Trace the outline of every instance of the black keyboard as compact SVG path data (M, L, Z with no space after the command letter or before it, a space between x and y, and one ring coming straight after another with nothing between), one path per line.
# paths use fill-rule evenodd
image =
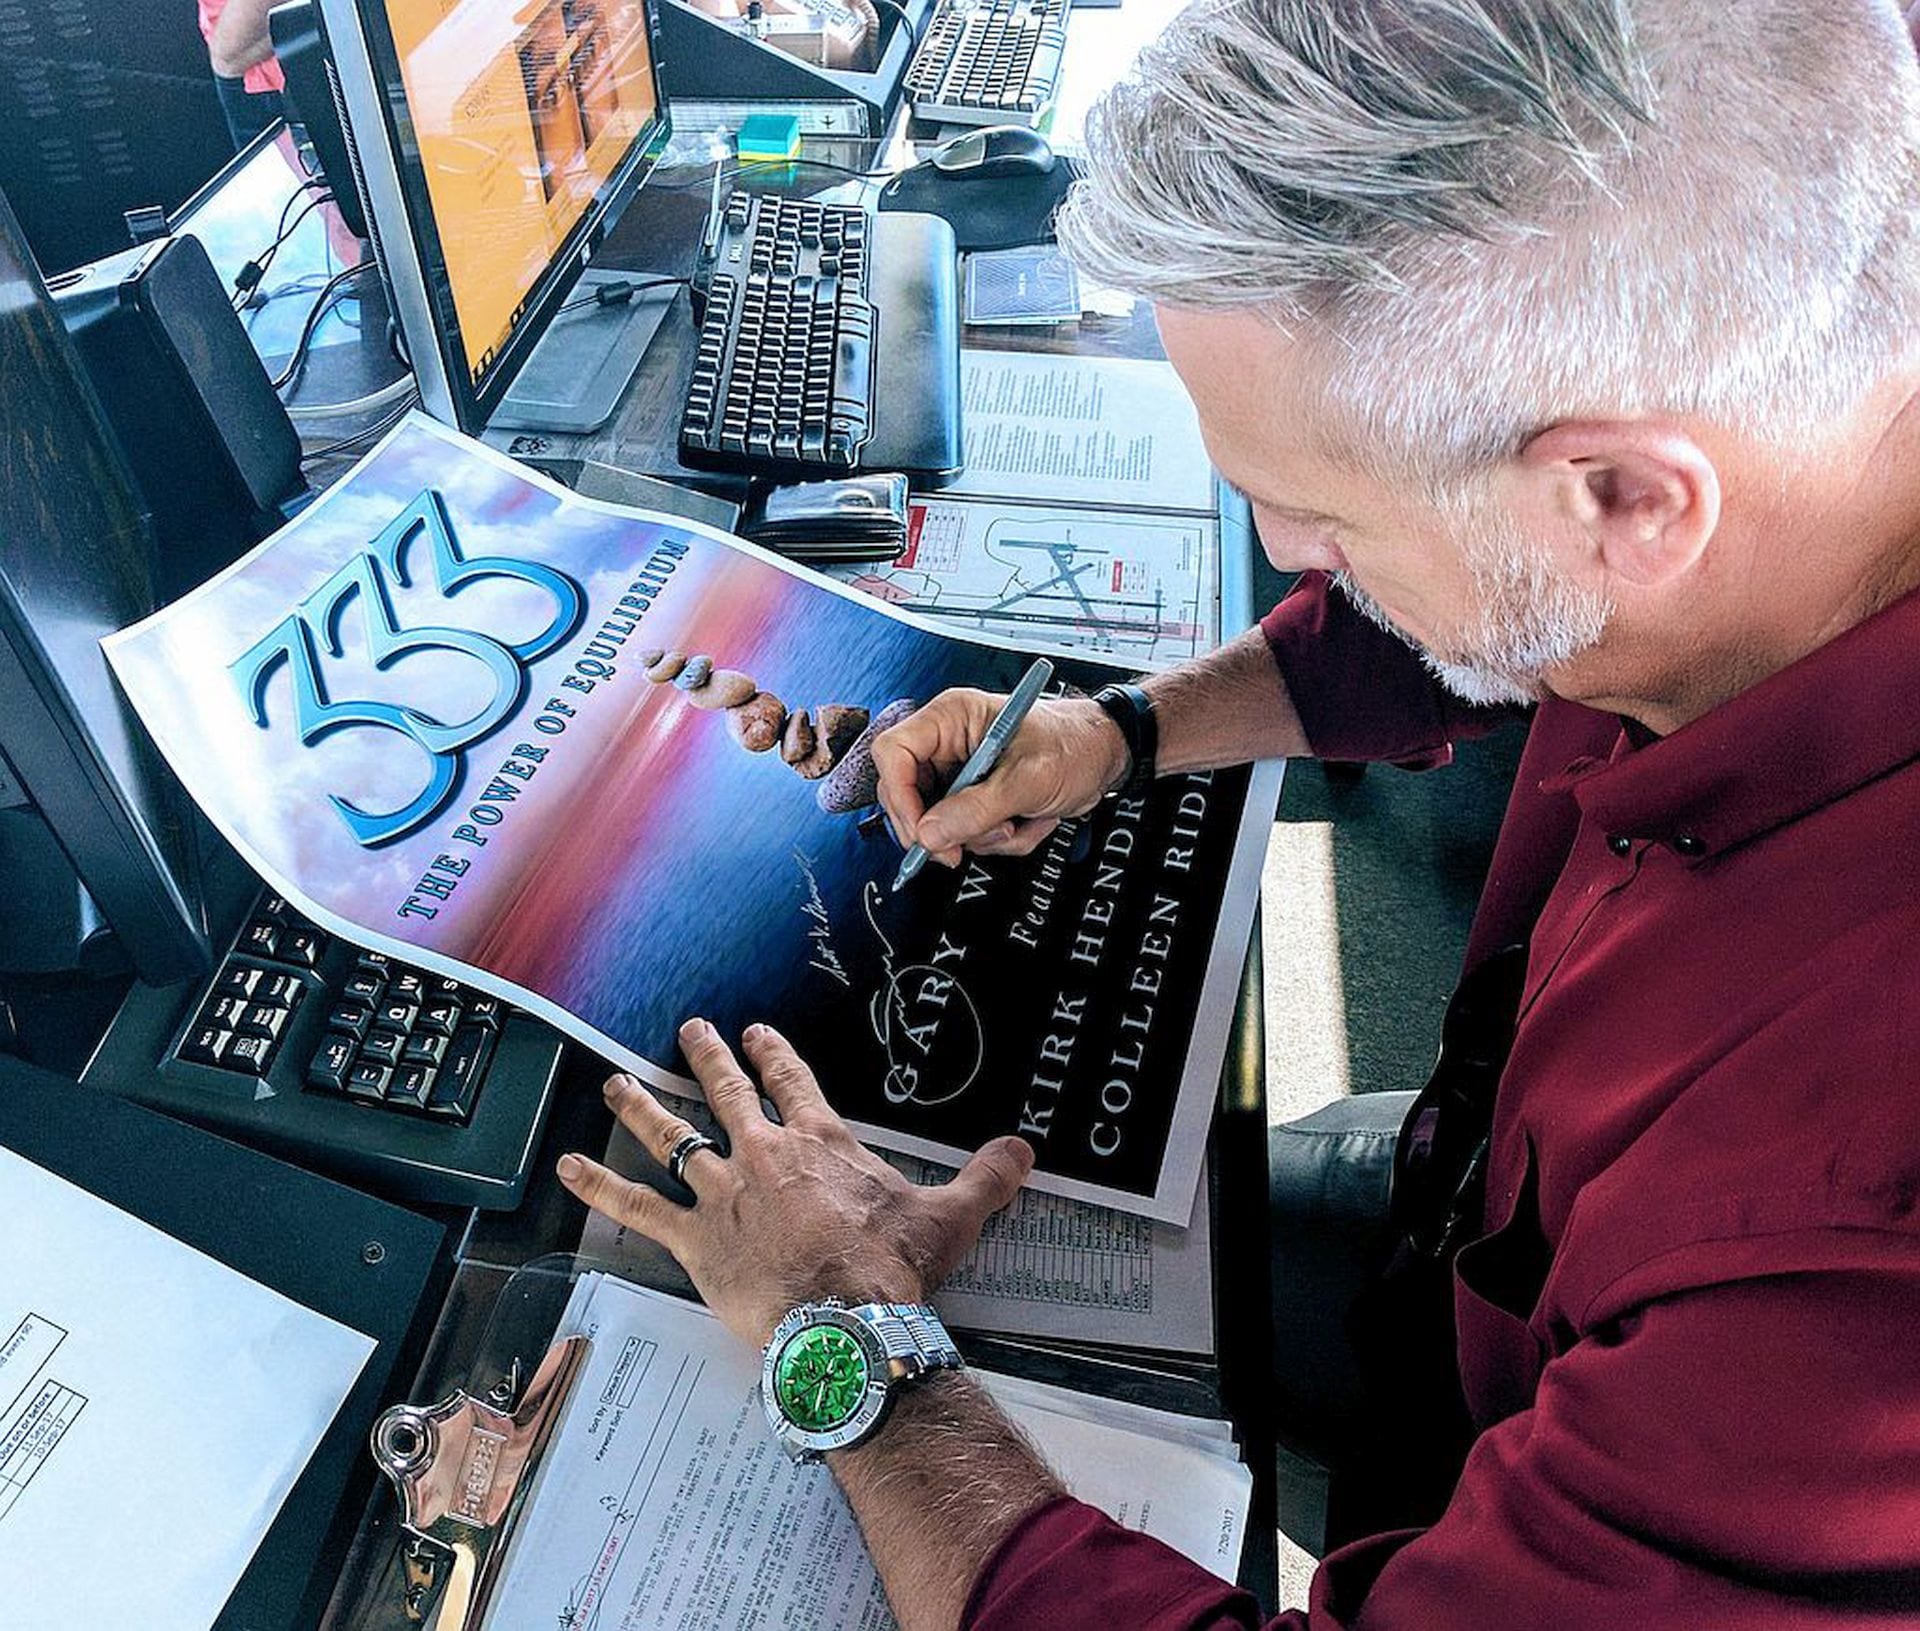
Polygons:
M1056 98L1064 49L1068 0L943 0L928 24L905 75L906 94L918 117L945 122L984 124L1038 122Z
M116 1019L86 1076L151 1105L235 1134L406 1200L501 1207L518 1204L560 1063L563 1041L550 1027L463 983L368 952L327 935L270 892L261 895L211 979L194 986L183 1006L177 988L158 994L139 987ZM159 1071L136 1065L164 1025Z
M951 228L932 217L898 214L876 217L863 208L736 191L710 229L696 295L705 303L680 431L679 456L690 467L729 470L790 480L825 479L859 470L902 470L936 482L957 475L962 463L959 419L957 279Z

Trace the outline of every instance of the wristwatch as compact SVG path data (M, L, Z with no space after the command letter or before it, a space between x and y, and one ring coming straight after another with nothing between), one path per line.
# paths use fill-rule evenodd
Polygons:
M1110 790L1109 796L1134 796L1150 786L1157 775L1158 723L1151 698L1139 685L1114 683L1095 692L1091 699L1121 731L1130 756L1129 773L1118 786Z
M780 1322L763 1353L761 1402L776 1438L796 1462L818 1461L826 1452L856 1445L878 1432L900 1387L933 1370L962 1368L964 1362L937 1315L924 1304L867 1304L849 1307L836 1298L797 1306Z

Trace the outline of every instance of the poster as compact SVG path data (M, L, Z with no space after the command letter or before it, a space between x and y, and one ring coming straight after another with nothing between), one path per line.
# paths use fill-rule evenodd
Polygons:
M1016 645L965 640L697 524L586 500L416 415L274 538L188 597L106 643L130 699L192 795L268 882L329 931L475 984L528 1009L656 1087L690 1092L676 1028L697 1013L732 1037L757 1020L776 1025L817 1069L831 1102L875 1145L954 1165L987 1138L1017 1131L1037 1148L1036 1187L1183 1225L1189 1218L1253 910L1279 766L1168 778L1142 799L1109 801L1023 860L929 869L899 894L889 888L901 854L872 805L871 732L952 684L1009 690L1030 660ZM1062 678L1091 687L1113 671L1062 658Z

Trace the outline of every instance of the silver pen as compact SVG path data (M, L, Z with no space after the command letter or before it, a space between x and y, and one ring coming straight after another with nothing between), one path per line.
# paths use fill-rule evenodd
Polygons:
M953 795L976 784L990 773L1052 677L1053 665L1045 658L1036 660L1019 682L942 798ZM923 869L929 852L917 842L907 850L891 889L898 891Z

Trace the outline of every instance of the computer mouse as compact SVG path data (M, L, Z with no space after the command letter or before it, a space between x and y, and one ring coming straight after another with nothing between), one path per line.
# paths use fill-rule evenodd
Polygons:
M1045 175L1054 168L1055 157L1045 137L1030 127L1010 124L985 127L950 139L931 154L928 162L944 175L968 179L990 179L1022 175Z
M949 221L961 251L1000 249L1051 241L1053 215L1081 172L1071 159L1055 157L1041 136L1026 128L1007 126L973 131L943 145L931 158L892 178L880 192L879 209L933 214Z

